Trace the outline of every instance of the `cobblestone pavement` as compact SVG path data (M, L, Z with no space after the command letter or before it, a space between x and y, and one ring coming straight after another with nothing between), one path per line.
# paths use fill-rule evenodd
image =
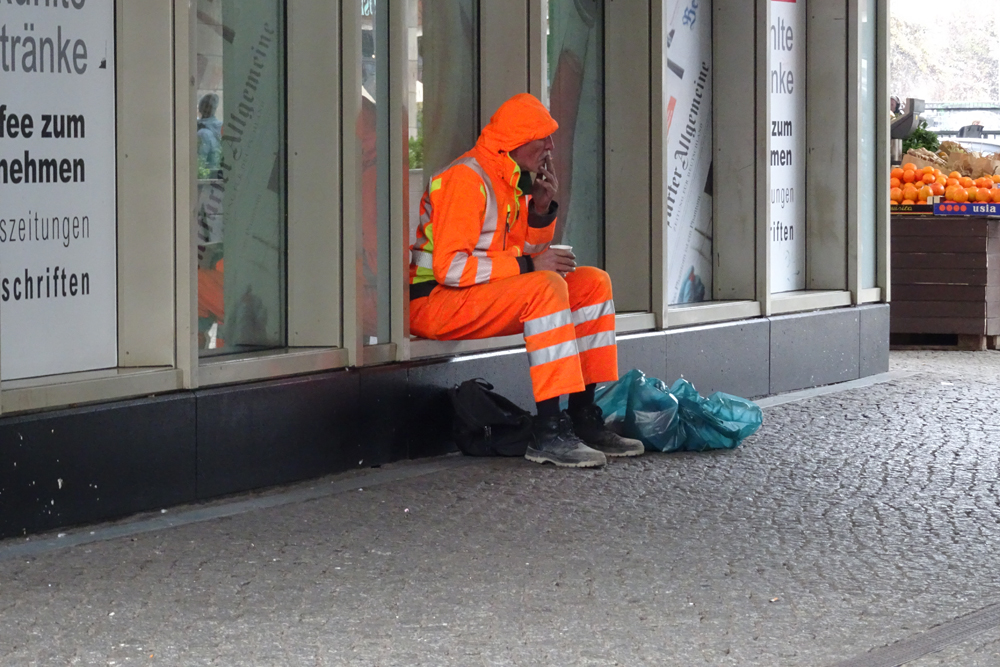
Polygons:
M645 456L596 471L561 470L516 460L462 461L435 473L237 515L0 561L0 665L351 665L368 666L617 665L829 666L1000 602L1000 425L995 400L1000 391L1000 353L892 353L892 370L915 371L910 377L767 408L762 430L734 452ZM909 665L1000 666L1000 628L994 627Z

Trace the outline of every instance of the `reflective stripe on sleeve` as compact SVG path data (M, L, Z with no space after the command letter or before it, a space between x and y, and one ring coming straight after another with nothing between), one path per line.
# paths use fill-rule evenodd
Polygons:
M462 253L456 253L446 275L445 281L445 285L456 287L460 286L461 279L468 261L469 256Z
M419 267L433 270L433 257L432 253L420 250L414 249L411 252L411 263L416 266Z
M605 302L581 308L573 311L572 316L573 324L578 325L590 321L595 320L607 315L615 313L614 304L612 300L607 300Z
M553 314L525 321L524 326L524 336L527 337L553 330L571 323L572 322L569 310L561 310Z
M583 352L603 347L611 346L615 345L616 341L615 332L611 331L606 331L576 339L579 351Z
M475 281L478 284L488 283L491 277L493 264L492 259L484 257L477 257L477 269Z
M577 343L574 339L566 342L557 344L536 350L528 353L529 363L532 366L537 366L577 355L578 351Z

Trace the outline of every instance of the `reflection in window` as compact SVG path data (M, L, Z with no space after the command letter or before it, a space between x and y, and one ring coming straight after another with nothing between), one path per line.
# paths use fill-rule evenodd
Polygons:
M198 341L202 354L235 353L285 345L285 210L284 45L283 4L280 0L198 0L197 68L198 260Z
M389 342L391 309L389 192L389 86L387 67L388 39L388 25L385 2L370 0L356 0L360 3L361 22L361 114L358 126L362 155L362 327L364 345L372 345Z
M475 144L478 134L478 44L478 2L474 0L451 0L447 2L425 2L421 0L407 0L407 24L409 139L409 209L410 245L415 239L415 231L419 221L419 202L431 175L444 168Z
M549 98L550 111L560 126L554 137L555 146L553 159L560 183L559 201L560 209L556 233L556 242L572 245L579 264L601 267L604 262L604 0L548 0L548 34Z

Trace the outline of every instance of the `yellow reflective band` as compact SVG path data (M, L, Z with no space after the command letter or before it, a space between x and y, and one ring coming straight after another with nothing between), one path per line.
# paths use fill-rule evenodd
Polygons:
M442 187L442 178L437 178L432 180L430 187L431 194Z
M416 284L429 281L434 280L434 274L432 269L428 269L421 267L417 267L412 283L412 284Z
M511 185L515 188L518 198L523 194L518 186L520 179L521 169L517 162L510 157L509 152L506 157L513 163L514 171L513 169L512 181Z
M433 250L434 241L433 236L433 223L428 223L430 224L426 225L423 231L424 235L428 241L428 242L424 248L424 250L431 251Z
M481 193L484 197L485 199L487 196L487 192L486 194L485 186L481 184L480 187Z

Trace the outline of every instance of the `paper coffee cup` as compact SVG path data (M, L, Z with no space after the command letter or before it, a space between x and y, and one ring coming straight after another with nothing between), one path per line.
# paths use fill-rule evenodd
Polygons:
M570 245L550 244L548 248L561 250L572 251L572 246Z

